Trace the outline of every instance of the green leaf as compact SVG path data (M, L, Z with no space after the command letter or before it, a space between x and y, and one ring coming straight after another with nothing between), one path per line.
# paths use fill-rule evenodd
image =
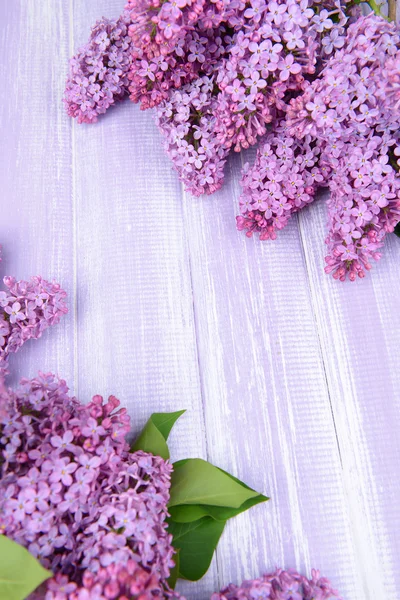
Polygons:
M177 523L189 523L200 519L206 516L211 516L209 510L211 507L204 505L177 505L179 506L167 507L172 520Z
M400 224L399 222L396 226L394 231L397 236L400 237Z
M175 463L171 479L171 495L168 509L170 514L168 531L173 535L172 545L180 551L179 577L194 581L201 578L206 572L210 564L214 552L227 520L259 503L264 502L268 499L228 473L201 459L187 459Z
M23 600L28 596L47 579L52 576L51 572L43 568L37 560L23 547L3 535L0 535L0 596L1 600Z
M169 434L173 427L175 423L187 410L182 410L170 413L153 413L151 417L153 422L166 440L168 439Z
M174 464L174 469L171 478L171 493L169 507L177 506L183 504L207 505L232 508L239 508L245 502L260 495L251 489L220 469L201 459L188 459Z
M171 507L169 508L169 512L173 520L178 523L188 523L199 519L205 516L209 516L218 521L225 521L239 514L260 503L267 501L270 498L268 498L260 494L246 501L238 508L201 505L182 505Z
M225 522L216 521L210 517L205 517L197 521L190 523L176 523L170 520L168 530L173 536L173 547L180 550L179 577L192 581L197 581L206 573L210 565L214 552L225 526Z
M177 550L173 558L175 565L170 571L170 577L169 577L167 582L169 586L171 589L175 589L176 584L179 577L180 557L180 550Z
M156 456L160 456L166 460L170 457L169 450L166 441L175 421L186 411L184 410L171 413L153 413L147 422L140 435L131 447L131 453L140 450L150 453Z

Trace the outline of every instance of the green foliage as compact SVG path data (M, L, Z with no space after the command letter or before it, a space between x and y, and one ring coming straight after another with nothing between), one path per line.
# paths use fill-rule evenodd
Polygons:
M176 563L169 580L170 587L174 587L178 578L195 581L201 578L207 571L227 520L268 499L228 473L204 460L196 458L179 461L173 464L174 469L171 477L168 528L173 537L173 545L177 552L174 558ZM156 413L152 415L131 450L142 450L169 459L169 451L166 441L173 425L184 411L172 413Z
M166 460L170 457L169 450L166 441L173 426L177 420L185 411L185 410L169 413L153 413L139 436L130 448L132 452L139 450L150 453L157 456L160 456Z
M4 535L0 535L0 596L1 600L23 600L46 580L52 576L51 572L43 568L40 564L25 548L8 538Z

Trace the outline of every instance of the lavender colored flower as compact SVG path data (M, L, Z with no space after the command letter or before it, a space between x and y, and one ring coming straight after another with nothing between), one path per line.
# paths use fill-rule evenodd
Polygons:
M329 187L331 193L328 201L329 231L326 241L329 250L324 271L343 281L348 277L352 282L371 268L371 259L378 260L385 235L393 231L400 218L400 177L396 161L400 140L400 124L398 72L400 67L399 32L395 26L374 15L359 19L349 27L346 42L346 49L339 49L327 63L319 78L307 84L303 94L291 100L284 119L276 130L276 136L269 134L266 144L258 151L255 165L244 173L242 180L241 215L237 219L238 228L246 231L247 236L257 231L262 239L275 238L276 230L284 227L292 213L311 201L317 187ZM289 181L298 189L294 174L298 174L305 169L296 202L292 195L284 205ZM284 184L269 181L265 166L268 161L277 166L284 179ZM294 152L277 157L278 147L289 140ZM286 187L281 200L277 203L276 193L281 191L282 184ZM266 189L276 204L266 202ZM303 163L310 158L312 169ZM304 198L303 191L311 197Z
M65 302L66 294L61 288L59 284L54 282L50 283L37 276L32 278L28 281L18 281L12 277L4 277L4 283L7 290L0 292L0 380L8 373L8 358L10 353L15 353L28 339L38 339L48 327L58 323L61 316L68 311Z
M180 597L170 591L167 595L159 577L143 568L133 559L129 559L124 565L114 564L102 568L95 574L88 570L83 573L82 584L78 586L75 582L69 581L67 577L59 574L47 583L47 591L40 590L31 595L30 600L103 600L140 598L142 600L151 600L155 598Z
M197 80L192 84L173 92L169 101L162 104L157 108L157 122L165 138L165 148L188 191L197 196L204 193L212 193L221 187L223 179L223 169L228 152L213 136L215 124L215 100L212 95L213 83L209 78L204 77Z
M257 231L262 239L273 239L293 213L312 201L318 187L329 187L331 194L328 204L329 216L328 253L325 270L339 280L362 278L371 267L371 259L378 259L385 235L393 231L400 218L399 195L400 45L398 28L375 15L360 17L360 8L347 0L220 0L216 2L209 0L128 0L124 13L116 23L104 20L98 23L87 46L72 61L67 93L68 111L82 121L93 121L128 90L132 101L140 103L142 109L155 108L157 122L164 136L166 150L187 190L196 196L218 190L223 182L223 169L230 150L240 151L262 140L254 167L244 169L242 180L241 215L237 220L238 227L250 235ZM17 322L22 315L16 304L8 307L10 321ZM279 181L267 173L268 160L277 165ZM6 334L6 326L0 322L0 342ZM301 159L312 154L312 168ZM118 60L109 60L111 49L117 56ZM289 151L281 150L290 142Z
M96 23L92 29L89 41L70 61L70 66L64 99L69 116L77 118L79 123L91 123L96 122L99 114L105 113L108 108L127 93L129 84L128 73L131 62L131 39L128 34L128 26L130 22L130 16L128 12L124 12L116 22L104 18Z
M328 203L329 219L328 250L326 272L341 280L363 277L371 267L371 259L378 260L385 235L393 231L400 218L400 179L396 157L400 143L400 123L398 74L400 68L399 31L395 26L374 15L358 19L348 30L346 49L338 50L326 66L320 78L309 86L303 96L292 100L287 119L288 130L299 139L306 135L319 140L323 147L320 162L332 172L328 182L331 193Z
M326 578L320 577L319 571L313 569L311 580L293 570L286 571L278 568L276 571L261 578L257 579L244 581L240 586L231 584L218 593L214 593L211 597L211 600L253 600L255 599L264 600L340 600L338 593L332 587L330 583Z
M326 183L330 170L319 166L321 144L309 135L300 141L286 133L284 120L274 133L268 134L265 139L265 143L259 148L255 163L250 169L247 164L242 177L242 184L243 192L240 198L240 204L242 215L237 217L237 226L239 230L245 230L247 236L251 237L255 233L259 233L261 240L275 239L277 230L282 229L293 214L314 200L316 189Z
M166 526L167 507L172 466L161 458L142 452L130 453L125 437L130 429L130 420L125 409L118 409L119 401L112 395L105 404L102 397L96 395L86 407L70 396L66 384L53 375L40 373L36 379L22 381L16 392L0 386L0 526L2 533L21 544L57 575L45 585L45 599L50 600L65 598L120 598L129 591L146 599L156 589L159 597L170 595L167 584L174 553Z

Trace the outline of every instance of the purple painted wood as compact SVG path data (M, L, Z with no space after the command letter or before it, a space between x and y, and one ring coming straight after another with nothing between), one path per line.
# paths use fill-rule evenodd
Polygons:
M182 586L189 599L204 599L217 587L283 565L307 570L318 565L349 600L377 600L396 597L400 581L396 568L400 548L399 479L400 371L396 360L400 343L399 308L400 242L390 238L383 258L365 281L340 285L323 273L325 207L322 199L292 222L273 244L245 239L234 227L241 156L230 159L225 187L211 198L194 199L184 193L162 150L160 138L151 117L126 101L93 126L78 126L65 116L61 102L68 58L87 37L90 26L102 14L113 17L120 13L120 0L54 2L47 0L0 2L0 46L3 77L2 100L0 104L1 159L0 240L5 249L1 271L21 278L37 273L60 280L69 293L70 314L39 341L29 345L12 361L13 380L41 369L57 371L85 402L93 393L115 393L129 409L137 429L153 410L189 409L171 437L173 457L202 456L240 476L251 485L271 496L271 501L230 521L208 575L202 582ZM158 206L157 228L145 219L150 201Z

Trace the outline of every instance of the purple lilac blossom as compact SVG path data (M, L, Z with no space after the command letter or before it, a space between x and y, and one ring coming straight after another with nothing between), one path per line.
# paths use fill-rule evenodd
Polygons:
M256 160L253 166L245 165L241 181L243 190L240 200L240 208L242 215L237 217L237 229L246 231L246 235L250 237L255 233L259 234L261 240L275 239L277 230L283 229L292 215L314 200L316 190L321 186L325 185L331 169L319 166L321 143L307 134L301 141L289 135L285 129L285 123L283 119L279 126L271 133L266 136L265 141L258 150Z
M339 49L326 65L318 79L307 85L303 94L291 100L281 130L275 138L270 134L258 152L255 165L246 170L242 178L243 192L240 202L242 215L237 218L238 228L250 236L257 231L261 239L276 238L275 231L285 226L289 216L304 205L296 205L288 191L282 191L280 183L270 182L264 171L269 160L290 180L299 170L298 162L311 157L316 187L327 186L331 193L328 202L328 253L325 270L339 280L362 278L371 267L371 259L378 260L385 235L393 231L400 218L400 177L399 173L400 121L400 90L399 77L400 67L399 32L396 26L375 15L357 19L349 28L344 49ZM275 140L275 147L284 144L297 149L284 166L271 149L270 138ZM277 185L284 212L277 216L275 209L278 204L264 206L265 188L275 190ZM291 189L285 176L285 188Z
M249 235L258 231L263 239L274 238L291 214L311 201L317 188L323 185L330 188L328 248L325 270L339 280L362 278L371 267L371 259L379 260L384 237L393 230L399 220L399 163L400 68L398 27L377 16L360 17L359 8L346 1L272 0L193 1L130 0L122 17L124 46L119 55L124 67L120 95L129 89L131 99L143 108L156 107L157 122L165 138L166 149L187 190L195 195L214 192L222 186L224 164L230 149L241 151L264 137L254 168L246 168L243 175L244 190L238 226ZM93 102L85 73L95 54L102 66L101 77L107 81L114 76L113 65L108 62L108 48L114 44L110 32L117 26L104 20L98 24L89 44L72 62L72 75L67 94L70 114L81 120L92 121L108 107L107 101ZM291 180L273 181L260 172L266 145L270 146L281 175L285 172ZM295 165L280 157L279 136L284 144L291 143ZM261 211L267 189L281 201ZM319 157L310 173L300 158L311 153ZM298 191L295 198L289 191L292 184ZM311 175L315 184L306 185ZM71 103L71 94L79 99Z
M43 589L31 595L29 600L128 600L136 599L149 600L167 598L158 577L142 568L134 559L130 559L123 565L114 564L100 568L96 575L88 570L84 572L80 587L65 576L58 574L47 583L47 592ZM178 597L177 594L170 593L169 597Z
M129 28L133 48L132 63L129 76L131 80L130 88L131 98L134 102L140 102L142 108L152 108L168 97L168 90L180 87L200 76L210 76L230 39L227 29L235 27L236 12L242 8L242 0L219 0L215 1L203 0L171 0L163 2L156 0L129 0L126 9L131 12L132 22Z
M157 122L166 139L166 149L187 190L196 196L206 193L212 193L221 187L223 180L223 167L230 149L238 151L256 143L258 139L266 133L268 124L276 125L287 109L291 96L302 92L308 83L305 77L315 74L317 67L317 56L322 53L326 57L333 49L333 44L328 48L321 43L331 35L333 29L337 34L337 46L343 45L347 20L340 4L323 4L330 8L330 12L325 8L318 14L308 6L307 0L289 0L287 4L255 2L250 11L245 4L237 11L236 28L212 74L194 81L178 91L174 91L157 108ZM205 125L207 134L206 153L199 143L193 142L193 136L187 133L196 129L196 135L201 137ZM191 110L193 98L207 110ZM257 10L256 20L250 15Z
M210 78L204 76L191 84L173 92L169 100L157 107L157 123L165 138L165 148L187 190L196 196L206 193L212 193L221 187L223 179L223 169L228 152L218 141L213 134L215 126L215 111L216 101L212 94L213 82Z
M39 373L37 379L23 380L16 392L0 387L0 465L2 469L0 483L0 528L2 533L24 546L46 567L58 575L45 584L45 600L99 598L78 589L82 588L104 590L104 598L121 598L127 578L146 598L152 595L145 590L157 589L159 598L169 595L167 581L173 563L174 550L166 526L167 507L172 466L161 458L142 452L130 453L125 437L130 430L130 420L125 408L117 410L120 402L112 395L105 404L101 396L95 396L86 407L68 395L67 383L50 374ZM76 585L77 595L61 595L60 586L72 591L72 584ZM133 561L139 567L132 570Z
M193 30L177 41L174 47L174 51L165 55L158 49L154 55L133 46L132 59L129 74L130 83L129 88L131 100L136 103L140 103L141 109L154 108L164 101L168 100L175 90L190 83L200 77L212 76L225 53L231 39L225 26L221 24L219 28Z
M48 327L58 323L61 316L68 312L65 302L66 294L58 283L45 281L39 276L33 277L28 281L18 281L11 276L4 277L5 291L0 291L0 382L8 372L8 354L17 352L28 339L38 339Z
M128 73L131 62L131 39L128 34L128 27L131 15L125 11L118 20L112 21L105 18L97 22L92 29L89 41L70 61L70 65L64 100L69 116L77 118L79 123L91 123L96 122L99 114L105 113L108 108L128 92Z
M257 579L245 581L239 586L231 584L218 593L214 593L211 597L211 600L317 600L340 600L338 593L332 587L330 583L326 578L320 577L319 571L313 569L311 580L293 570L286 571L278 568L274 573L268 574L261 578Z
M285 97L303 89L304 75L315 73L319 50L325 56L343 43L346 19L340 3L329 0L311 7L307 0L290 0L281 4L271 1L255 0L249 5L241 0L187 3L183 0L168 2L131 0L121 18L123 34L128 30L132 44L126 44L119 53L123 74L128 68L130 98L144 109L159 106L158 121L164 134L170 132L175 139L176 114L170 111L170 105L177 102L176 89L185 86L185 94L191 94L190 85L196 86L197 78L207 78L213 83L207 104L212 104L213 118L211 123L213 144L222 146L221 152L225 157L232 146L238 151L255 143L266 131L266 127L286 105ZM90 41L71 62L71 74L67 88L67 102L69 114L90 123L113 102L112 88L103 99L103 82L115 79L113 68L109 68L108 51L119 42L110 37L117 25L103 19L92 32ZM198 176L198 160L182 167L179 155L176 164L173 151L170 155L183 181L188 180L187 189L196 195L217 190L222 182L222 176L217 178ZM101 75L90 74L93 55L101 66ZM89 83L96 85L98 103L92 98ZM198 115L191 114L187 121L191 127L196 126ZM127 81L124 76L122 88L117 91L118 98L125 93ZM214 169L214 157L210 152L210 170ZM327 41L334 31L335 41Z
M349 28L345 50L339 50L326 67L320 79L310 85L305 94L292 102L287 121L289 130L300 139L306 134L323 141L322 163L332 171L328 183L331 193L328 203L328 253L325 271L338 279L362 277L371 267L371 259L378 260L385 236L393 231L400 218L400 175L398 171L399 162L396 158L400 147L400 94L398 81L400 68L399 31L395 26L374 15L360 19Z
M332 51L333 45L322 45L323 40L330 39L332 31L336 32L338 43L343 44L347 18L340 3L327 1L313 4L305 0L289 0L281 3L256 0L252 4L253 9L244 11L244 23L234 39L226 60L222 62L216 74L216 83L219 89L215 131L218 140L227 148L233 147L237 151L255 144L260 137L266 133L268 124L274 125L286 110L291 97L303 91L307 81L305 77L315 76L326 58ZM256 7L258 12L257 21L251 15Z

